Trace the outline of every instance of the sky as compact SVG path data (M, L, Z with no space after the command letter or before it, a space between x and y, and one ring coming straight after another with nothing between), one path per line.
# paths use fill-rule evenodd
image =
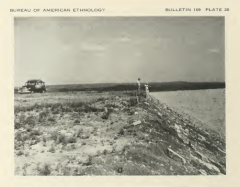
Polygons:
M110 83L136 82L139 77L145 82L196 81L225 81L225 64L224 17L36 17L32 18L15 18L14 23L14 37L15 57L14 74L15 86L21 86L29 79L41 79L49 85L60 84Z

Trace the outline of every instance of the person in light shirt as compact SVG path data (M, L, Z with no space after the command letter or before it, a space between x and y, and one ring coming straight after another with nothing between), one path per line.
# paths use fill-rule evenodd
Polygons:
M137 82L138 88L138 95L140 95L140 90L141 86L140 81L142 79L138 78Z
M145 86L146 96L146 100L150 100L149 89L150 86L146 83Z

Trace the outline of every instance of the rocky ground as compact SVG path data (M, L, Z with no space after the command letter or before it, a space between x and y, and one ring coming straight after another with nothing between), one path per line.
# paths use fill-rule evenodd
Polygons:
M14 124L15 175L72 175L76 176L81 175L215 175L226 174L226 163L225 140L216 131L200 128L196 121L192 120L191 116L177 111L167 105L162 103L155 99L146 102L142 96L140 105L138 104L133 92L107 92L103 93L77 92L58 93L31 94L25 95L15 94L15 124Z

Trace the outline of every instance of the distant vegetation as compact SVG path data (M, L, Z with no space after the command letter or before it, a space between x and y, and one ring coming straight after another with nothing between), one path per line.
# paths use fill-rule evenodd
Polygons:
M95 91L99 92L110 91L129 91L136 90L136 84L134 83L119 83L121 84L113 83L100 83L98 84L81 84L61 85L48 85L47 87L47 91L50 92L59 92L80 91ZM214 89L225 88L225 82L186 82L180 81L178 82L150 82L149 84L151 93L152 92L175 91L180 90L193 90L210 89ZM17 88L15 88L13 93L17 93ZM144 90L144 83L142 83L142 87Z

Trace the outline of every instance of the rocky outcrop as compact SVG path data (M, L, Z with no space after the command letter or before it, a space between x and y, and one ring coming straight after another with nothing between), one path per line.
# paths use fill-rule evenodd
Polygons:
M185 164L189 159L189 163L199 170L199 173L203 175L222 174L226 174L225 159L226 154L224 150L225 146L225 142L220 135L216 132L211 131L197 127L194 120L191 119L191 117L178 112L173 109L169 108L166 104L162 104L158 102L154 101L153 105L155 106L154 112L155 112L164 131L167 131L175 139L182 143L184 145L190 148L189 154L185 154L182 156L173 149L168 148L166 152L169 157L174 160ZM163 123L167 124L164 127ZM183 149L182 152L186 152Z

